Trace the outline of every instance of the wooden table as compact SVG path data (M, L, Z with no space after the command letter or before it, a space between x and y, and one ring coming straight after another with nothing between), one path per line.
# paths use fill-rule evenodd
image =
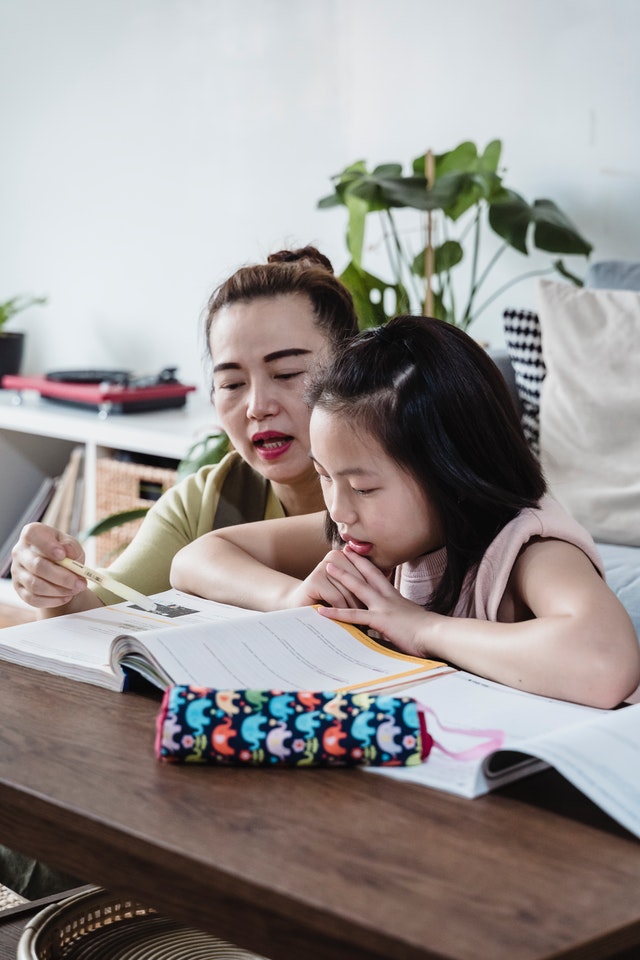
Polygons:
M160 764L153 756L154 724L159 702L138 694L118 694L0 663L0 840L90 882L135 894L170 916L278 960L540 960L544 958L636 958L640 956L640 844L550 771L488 797L467 800L358 771L225 770Z

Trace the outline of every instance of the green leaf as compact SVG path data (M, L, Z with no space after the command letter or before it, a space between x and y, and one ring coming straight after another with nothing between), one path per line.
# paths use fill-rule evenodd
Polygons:
M388 178L380 181L381 194L389 207L408 207L423 211L436 209L437 201L432 198L427 190L425 177L403 177L395 180Z
M220 432L205 436L192 445L178 465L177 476L178 481L195 472L205 465L218 463L230 451L230 442L226 433Z
M345 203L349 198L356 197L362 201L366 201L367 206L372 210L386 206L383 202L380 188L380 184L377 179L370 175L350 182L345 191Z
M484 200L488 201L500 188L500 180L495 174L481 172L467 173L458 174L448 173L435 182L433 192L443 191L443 198L445 190L449 198L447 202L442 204L445 215L455 222L468 210Z
M494 140L489 143L480 157L476 145L470 141L465 141L452 150L435 157L435 181L432 188L433 196L430 209L442 208L449 218L455 221L470 208L484 199L488 200L500 189L502 181L497 172L500 160L502 145L501 140ZM425 158L423 154L412 162L414 173L425 175Z
M458 241L451 240L446 241L435 249L434 262L434 272L440 274L453 268L463 260L464 252L461 245Z
M47 297L41 296L40 297L23 295L13 297L1 303L0 304L0 331L4 326L12 317L29 308L36 305L42 305L47 303Z
M339 194L334 193L332 194L320 199L317 203L317 207L321 209L326 209L331 208L337 206L343 205L343 201Z
M400 284L390 284L368 272L364 270L352 261L341 275L340 279L351 293L361 329L382 325L392 316L399 313L404 313L410 311L410 301L405 288ZM395 309L388 314L384 311L385 294L389 289L394 293Z
M373 171L374 176L379 177L402 177L402 165L397 163L387 163L375 167Z
M434 257L433 274L437 275L448 271L461 262L464 256L464 251L459 241L449 240L434 248ZM418 276L424 278L426 271L426 247L414 259L412 265L412 272Z
M533 216L533 211L530 205L518 194L510 190L503 189L497 199L491 203L489 211L489 224L494 231L511 246L522 253L528 256L528 251L526 243L527 232Z
M548 252L589 256L593 248L591 244L580 234L571 222L553 201L545 199L534 200L532 218L535 225L534 232L534 243L537 248Z
M90 537L96 537L131 521L138 520L146 515L150 507L140 507L125 511L115 513L105 518L88 528L79 535L79 540L84 540Z
M325 209L345 204L345 193L351 184L358 183L362 178L367 176L368 173L365 161L359 161L349 165L340 173L331 178L334 185L334 193L327 196L318 201L317 207Z
M475 172L497 172L501 155L502 145L501 140L493 140L487 146L482 155L478 154L477 146L472 141L465 141L451 150L439 155L434 155L435 167L435 179L448 173ZM412 169L415 174L425 176L426 162L426 151L412 161Z
M349 194L346 199L346 204L348 212L348 221L346 235L346 240L347 248L354 262L359 266L361 265L363 246L364 246L365 224L366 218L369 208L367 201L355 195Z
M470 141L465 141L450 151L435 156L435 175L436 179L450 172L459 173L466 173L476 172L479 168L479 159L476 145Z
M430 205L427 195L425 179L420 177L384 176L369 174L350 183L344 192L348 195L354 195L367 201L370 211L385 210L390 208L408 206L417 209L428 209Z
M483 154L479 159L479 168L485 172L497 174L500 162L502 147L502 142L499 140L492 140L487 146Z

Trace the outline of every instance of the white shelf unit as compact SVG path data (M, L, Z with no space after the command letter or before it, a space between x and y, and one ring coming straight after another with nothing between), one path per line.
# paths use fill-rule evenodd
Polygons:
M96 465L99 457L108 456L117 450L181 459L194 442L215 427L215 411L204 397L189 395L185 407L144 413L113 414L103 419L96 412L50 402L31 391L23 391L20 400L14 391L0 390L0 543L8 536L45 476L55 476L61 473L74 446L81 443L84 447L85 521L88 525L95 521L96 485ZM19 603L10 580L0 580L0 600ZM91 542L87 546L87 560L90 564L94 557Z

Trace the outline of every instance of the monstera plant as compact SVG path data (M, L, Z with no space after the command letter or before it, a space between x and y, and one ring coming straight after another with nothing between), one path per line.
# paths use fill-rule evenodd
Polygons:
M537 199L530 202L503 182L501 166L502 141L493 140L481 154L474 143L466 141L444 154L425 153L413 160L410 173L404 174L401 163L385 163L370 170L364 160L354 163L332 178L334 192L317 203L321 209L344 205L348 214L346 240L350 261L341 278L353 294L362 327L378 325L397 312L429 313L466 329L492 301L512 285L525 278L555 271L580 286L582 281L565 267L561 259L553 259L548 268L524 272L515 270L513 277L496 290L487 283L496 263L509 251L527 257L534 248L549 254L589 256L592 246L551 199ZM388 276L382 279L365 266L365 235L372 218L376 218L386 253ZM415 212L415 221L407 226L403 207ZM495 235L493 244L482 243L489 230ZM460 295L460 280L464 275L464 294Z

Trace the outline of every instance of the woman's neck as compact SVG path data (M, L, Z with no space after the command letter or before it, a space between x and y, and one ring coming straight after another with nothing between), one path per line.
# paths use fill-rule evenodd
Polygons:
M272 487L287 516L298 516L323 510L325 506L317 474L314 469L313 474L293 485L272 483Z

